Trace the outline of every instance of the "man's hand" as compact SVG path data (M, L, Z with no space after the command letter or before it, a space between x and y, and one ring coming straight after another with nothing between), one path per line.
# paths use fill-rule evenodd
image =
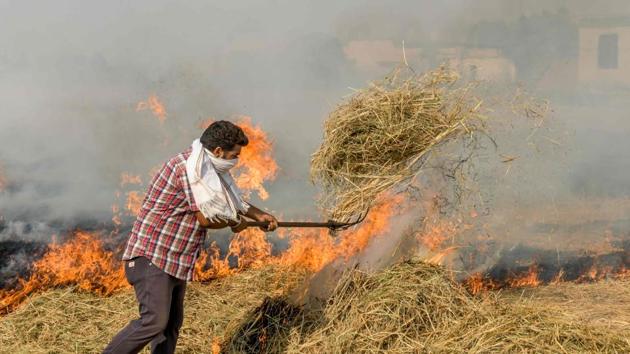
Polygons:
M267 232L274 231L278 226L278 222L276 218L272 215L250 204L247 212L244 216L259 222L267 222L269 223L267 227L260 227L260 229Z
M269 222L269 225L266 227L268 228L260 227L261 230L269 232L274 230L277 229L278 225L278 221L273 215L266 213L264 213L259 216L258 221L263 222Z

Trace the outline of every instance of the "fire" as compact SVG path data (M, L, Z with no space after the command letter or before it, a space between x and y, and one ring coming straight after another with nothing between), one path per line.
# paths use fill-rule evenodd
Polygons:
M271 258L271 245L267 240L263 231L256 229L248 229L235 235L228 247L227 254L222 258L218 247L214 243L208 252L203 252L195 265L195 272L194 279L198 281L207 281L229 275L247 268L254 268L267 264Z
M119 227L118 226L122 225L121 215L120 211L120 207L116 204L112 204L112 222L115 226ZM119 191L115 194L119 195Z
M124 192L120 191L130 185L137 185L138 187L142 186L142 176L133 174L126 172L120 174L119 190L115 190L115 202L111 207L113 216L112 219L113 224L118 227L118 226L122 225L122 220L123 214L121 210L121 197ZM123 207L126 215L135 216L139 213L144 197L144 192L136 190L130 190L125 193L126 198L125 198Z
M445 249L426 259L424 261L431 264L439 265L443 265L445 260L447 256L454 252L458 247L450 247L446 249Z
M372 238L385 234L389 229L392 217L399 211L398 207L404 203L405 197L401 195L384 197L380 203L374 207L364 221L358 226L352 229L340 232L338 243L330 237L327 230L312 230L306 229L302 230L296 229L291 231L289 235L290 241L290 248L282 254L275 262L288 266L299 266L316 272L339 257L348 258L365 249Z
M347 259L363 251L373 239L388 233L396 215L405 210L401 207L409 203L404 194L384 196L362 223L348 230L338 232L337 237L332 237L327 229L297 229L281 230L281 237L287 237L289 244L288 250L275 255L265 233L257 229L249 229L234 236L224 252L214 243L208 250L202 251L194 269L194 280L205 281L228 276L245 269L271 265L286 267L297 267L316 272L338 259ZM44 257L34 263L32 275L27 279L22 280L15 290L0 290L0 313L11 311L31 293L59 286L74 286L81 290L107 295L128 287L121 264L111 252L104 251L101 234L76 231L70 239L63 244L52 244ZM266 199L269 195L263 184L277 176L278 167L272 156L273 144L260 126L254 125L249 117L241 117L237 123L250 138L250 144L243 149L236 175L237 184L245 191L256 192L261 199ZM439 213L431 213L424 221L421 229L415 233L417 243L433 253L425 261L440 264L458 248L454 241L454 235L467 227L461 221L441 220ZM552 280L541 276L544 266L533 264L523 273L511 273L504 279L495 279L482 273L473 273L463 284L473 293L510 287L531 287L553 282L565 281L564 273L561 269ZM123 213L136 215L141 207L144 195L136 189L144 185L142 176L125 172L120 175L119 189L116 193L117 203L112 206L114 224L121 225ZM592 281L608 277L630 277L630 257L625 264L615 268L603 266L596 263L575 281ZM164 123L166 112L162 103L153 95L145 102L139 102L138 111L149 109ZM7 184L0 167L0 190ZM218 339L211 349L215 352L221 351ZM205 128L213 121L208 119L200 127ZM477 212L471 211L470 218L478 218ZM155 174L157 170L153 169L151 175Z
M140 192L136 191L128 191L127 194L126 208L129 213L135 216L137 216L142 206L142 203L144 198L144 194Z
M340 257L347 258L352 256L366 248L372 238L382 235L388 230L392 217L398 210L397 206L404 200L404 196L394 196L385 199L373 209L362 224L354 229L340 232L338 241L330 237L328 230L322 229L291 229L286 237L290 239L289 248L280 255L272 256L272 246L267 240L264 232L257 229L248 229L236 235L229 244L227 253L223 258L217 246L213 244L208 252L203 252L195 266L195 280L206 281L230 275L241 270L272 264L288 267L295 267L315 271L321 270L325 266Z
M469 291L474 294L486 291L497 290L505 288L513 288L536 287L547 284L558 284L564 282L585 283L589 283L607 279L625 279L630 277L630 272L625 264L614 266L594 263L591 267L579 274L573 274L571 278L567 279L567 273L562 267L546 279L541 276L542 270L540 265L533 263L528 267L527 271L514 273L510 273L503 279L495 279L487 275L485 276L481 273L474 273L464 281L464 284Z
M278 170L278 166L272 155L273 151L273 144L263 129L258 125L252 124L251 117L243 116L238 119L236 124L241 127L249 139L249 144L243 148L236 169L236 182L239 187L245 191L256 191L259 197L264 201L270 196L262 183L274 180ZM201 129L207 128L215 119L210 118L198 124Z
M464 284L468 290L473 294L477 294L491 287L487 284L482 274L480 273L474 273L469 277L465 280Z
M457 227L453 223L449 222L438 222L436 223L430 223L426 225L422 231L417 233L417 238L422 245L432 252L439 251L447 240L453 237L457 230Z
M136 111L150 110L154 116L158 119L161 124L166 120L167 116L166 110L164 105L155 94L149 96L149 98L145 101L138 102L136 107Z
M498 290L504 288L516 288L537 287L543 285L544 283L540 278L540 268L538 264L532 263L526 272L514 274L514 273L509 274L505 280L500 281L484 275L480 273L473 274L467 279L464 282L465 287L473 294L477 294L485 291ZM560 274L551 283L558 281L562 278Z
M124 274L124 270L111 252L104 251L100 234L81 231L76 231L70 240L62 244L51 244L46 254L39 260L34 263L32 275L26 280L22 280L18 288L10 291L0 290L0 312L7 313L13 309L31 293L61 286L76 286L79 290L87 291L102 295L109 295L120 289L128 287Z
M508 280L509 287L536 287L542 284L539 278L539 268L537 264L532 264L526 273L520 276L513 277Z
M592 282L610 278L622 279L630 277L630 271L624 263L617 267L613 267L612 265L602 265L595 262L589 269L576 280L576 282ZM630 263L630 257L627 262Z
M399 210L400 206L405 204L405 196L401 194L393 196L386 196L382 198L381 202L374 207L368 216L357 229L345 232L342 236L342 241L339 245L335 247L338 256L349 257L363 250L374 236L381 235L389 230L391 217L395 215Z
M195 264L194 281L206 281L231 275L234 271L229 267L229 261L226 256L223 260L221 257L220 250L214 242L208 251L202 251L200 256L197 260Z
M290 248L280 256L276 262L284 266L289 266L296 265L312 271L316 271L333 261L337 252L334 247L334 241L328 234L328 230L311 230L305 229L301 230L295 229L288 233L288 237L290 241Z
M140 175L133 175L127 172L123 172L120 177L120 188L122 188L130 184L142 184L142 179Z
M263 200L267 199L269 195L262 182L275 179L277 173L278 167L272 156L273 146L266 134L259 126L254 126L251 121L251 117L242 117L237 124L242 128L249 139L249 144L242 151L237 168L238 177L236 178L236 182L239 187L246 190L253 190L257 191L259 197Z

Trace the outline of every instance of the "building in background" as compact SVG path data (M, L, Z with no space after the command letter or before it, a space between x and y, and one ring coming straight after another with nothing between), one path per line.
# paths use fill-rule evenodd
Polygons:
M625 18L603 19L594 19L581 21L579 28L579 48L578 71L579 83L584 86L603 87L630 87L630 17Z
M362 40L349 42L344 48L344 54L349 61L353 62L357 69L364 74L371 77L380 77L402 63L406 60L411 67L418 71L428 70L442 64L446 64L460 73L465 79L499 82L512 82L516 80L516 68L513 62L504 56L499 49L491 48L469 48L462 46L458 46L439 48L414 48L406 47L403 52L403 45L396 45L390 40Z

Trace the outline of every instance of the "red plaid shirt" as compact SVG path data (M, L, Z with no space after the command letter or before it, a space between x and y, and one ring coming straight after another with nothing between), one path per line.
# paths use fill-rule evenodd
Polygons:
M194 213L199 210L196 206L186 173L186 159L191 155L191 147L165 163L153 179L149 188L141 209L133 227L122 259L127 260L140 256L147 257L154 264L165 272L179 279L192 280L194 266L199 250L205 239L206 230L199 225Z

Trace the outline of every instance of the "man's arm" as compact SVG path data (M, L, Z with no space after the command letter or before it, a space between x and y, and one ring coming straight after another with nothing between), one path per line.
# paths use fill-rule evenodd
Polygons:
M221 229L227 227L231 227L233 232L237 233L247 228L248 224L246 218L241 218L241 222L229 221L222 220L218 221L209 221L201 212L197 211L195 214L197 220L202 227L210 229ZM253 220L263 222L269 222L269 226L263 231L272 231L276 229L278 221L274 216L250 204L248 212L242 215Z
M243 218L241 218L241 222L229 221L219 220L221 221L211 221L206 218L201 212L195 212L195 216L200 225L205 228L212 229L221 229L227 227L231 227L233 232L237 233L247 228L247 221Z
M269 226L265 229L262 230L266 231L271 231L275 230L278 226L278 221L274 216L270 214L265 212L253 205L249 204L249 210L243 215L256 221L263 222L269 222Z

